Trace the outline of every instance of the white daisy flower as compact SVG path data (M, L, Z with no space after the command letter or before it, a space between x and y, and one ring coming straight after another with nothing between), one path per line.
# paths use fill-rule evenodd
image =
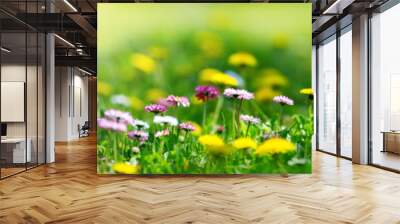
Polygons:
M155 123L162 124L168 124L172 126L174 126L178 125L178 121L175 117L169 116L164 116L156 115L154 118L153 122Z
M135 119L134 119L132 123L132 126L134 126L140 129L147 129L149 128L149 124L141 120Z

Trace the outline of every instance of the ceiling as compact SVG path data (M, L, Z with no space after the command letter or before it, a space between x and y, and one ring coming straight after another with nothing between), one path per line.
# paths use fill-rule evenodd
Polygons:
M1 0L0 5L0 19L3 32L8 32L15 33L28 27L43 32L55 32L58 36L55 41L56 45L56 64L85 67L94 73L96 72L97 13L96 8L97 3L105 3L110 2L114 3L161 2L189 2L180 0L47 0L47 5L45 0L25 1L27 0ZM387 0L246 0L236 0L235 2L265 2L274 3L283 2L296 3L311 2L313 15L312 19L313 25L313 37L314 41L326 34L330 27L334 26L338 20L356 15L357 13L378 6ZM190 2L234 2L232 0L196 0ZM6 38L18 40L18 37L14 39L10 33Z

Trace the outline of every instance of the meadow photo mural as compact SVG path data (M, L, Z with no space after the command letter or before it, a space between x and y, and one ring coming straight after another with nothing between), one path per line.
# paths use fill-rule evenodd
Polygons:
M313 93L311 86L311 4L218 3L182 4L98 4L98 92L97 169L99 174L188 174L311 173L311 138L313 134Z

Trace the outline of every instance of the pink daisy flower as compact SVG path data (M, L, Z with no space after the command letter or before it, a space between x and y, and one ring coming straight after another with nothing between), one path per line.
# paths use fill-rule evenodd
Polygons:
M148 133L143 131L137 130L133 130L128 133L128 136L129 138L138 140L142 142L144 142L148 140Z
M97 121L99 128L105 129L107 130L119 132L123 132L127 131L127 125L124 123L122 123L115 121L104 118L99 118Z
M159 104L151 104L146 106L145 107L145 111L154 113L156 114L165 112L168 109L167 106Z
M273 98L273 102L278 103L282 105L294 105L294 101L288 97L287 96L279 95L281 96L276 96Z
M254 98L254 94L243 89L238 89L229 88L225 89L223 94L227 97L230 98L238 99L243 100L250 100Z
M256 124L260 123L260 119L256 117L254 117L250 115L240 115L240 120L245 121L243 122L247 122L252 124Z
M185 122L180 124L179 124L178 128L186 131L193 131L195 130L195 126L191 123L189 122Z
M195 89L196 93L195 95L197 99L203 101L207 101L215 98L218 97L219 93L218 88L217 88L213 86L197 86Z
M114 121L119 123L130 124L133 122L133 119L129 112L124 112L119 110L113 109L109 109L104 112L104 114L105 118L111 121Z
M167 103L173 106L177 106L188 107L190 106L190 103L187 97L183 96L182 97L178 96L171 95L167 97L166 100Z

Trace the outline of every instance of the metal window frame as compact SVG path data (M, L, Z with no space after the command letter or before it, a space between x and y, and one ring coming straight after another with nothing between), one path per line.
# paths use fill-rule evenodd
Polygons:
M25 78L24 97L25 95L24 104L25 136L25 169L11 174L6 176L2 176L2 169L0 165L0 181L16 175L27 171L31 169L36 168L47 163L47 113L45 108L47 108L47 83L46 79L47 75L47 39L46 37L47 33L42 32L32 27L26 23L22 22L24 24L24 28L25 40ZM27 156L27 146L28 148L27 139L27 114L27 92L28 54L28 29L36 33L36 58L36 99L36 137L37 142L36 153L36 163L32 166L28 167ZM44 142L43 149L44 155L42 155L43 159L44 159L43 163L39 163L39 112L39 81L38 83L39 71L38 67L39 65L39 33L44 34L42 42L44 45L44 51L42 51L44 60L44 68L42 68L42 75L44 79L44 97L42 106L45 110L43 112L44 116L42 121L44 125L44 137L43 135ZM21 22L21 21L10 14L3 10L1 11L3 12ZM37 5L36 6L37 12L39 8L39 0L36 0ZM27 11L27 6L28 0L25 0L25 11ZM0 46L1 44L1 38L3 32L0 31ZM0 69L1 67L2 57L0 53ZM1 143L0 145L0 159L1 157ZM0 70L0 83L1 81L1 68ZM1 90L0 92L0 102L1 100ZM1 122L1 114L0 116L0 124ZM1 111L1 105L0 108Z
M348 32L352 30L348 28L353 24L351 23L341 28L338 23L334 26L336 26L336 32L329 36L319 41L316 45L316 79L315 77L316 83L316 112L315 116L316 126L316 139L315 137L316 145L316 151L322 152L331 155L348 160L352 161L352 158L342 155L341 150L341 128L340 105L341 101L340 94L341 69L340 62L341 58L340 57L340 40L341 36ZM336 37L330 41L336 41L336 85L336 145L336 149L335 153L330 152L326 150L320 148L319 139L320 134L319 125L319 111L320 113L319 106L319 93L320 95L319 85L320 81L319 76L319 48L321 43L327 41L330 37L331 39L333 35Z
M372 126L372 115L373 117L372 108L372 103L373 105L372 98L373 91L372 84L372 56L373 52L372 45L373 38L372 37L372 21L374 12L379 14L383 13L391 8L400 4L400 0L389 0L378 7L368 11L368 24L367 39L368 43L367 65L368 63L367 75L368 89L367 104L368 109L367 114L368 123L367 126L368 138L367 136L368 142L368 156L367 161L368 165L379 168L385 170L397 173L400 173L400 169L396 169L386 166L374 163L373 160L373 149Z

